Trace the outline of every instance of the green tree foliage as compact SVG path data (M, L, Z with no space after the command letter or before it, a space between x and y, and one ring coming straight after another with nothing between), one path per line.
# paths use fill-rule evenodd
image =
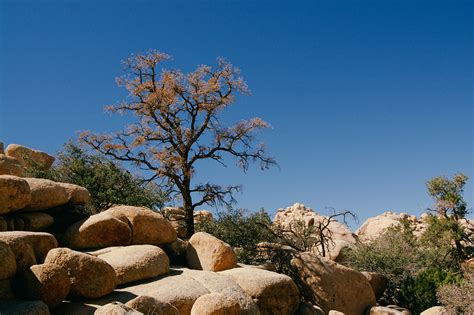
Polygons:
M271 220L267 212L263 209L257 212L252 213L242 209L232 209L230 207L227 211L219 212L215 220L205 220L196 224L196 230L209 233L222 240L234 247L240 262L249 264L254 263L257 255L257 244L261 242L272 242L276 241L275 236L269 231L261 226L262 223L267 224L271 224Z
M50 179L56 181L66 182L76 184L84 187L88 189L91 195L91 203L88 209L88 213L96 213L105 210L114 205L121 204L147 207L153 209L159 209L163 204L165 197L161 190L156 186L151 183L146 183L139 177L132 174L118 164L108 160L101 156L87 153L72 142L67 142L62 151L58 153L58 158L57 162L50 170L46 171L35 168L30 170L30 176Z
M436 293L439 288L454 283L450 288L458 288L457 284L462 282L463 273L461 269L462 262L472 257L473 249L472 232L462 223L468 211L467 204L463 198L463 191L468 177L462 174L457 174L451 179L444 177L436 177L427 182L428 193L434 198L435 202L436 215L424 219L426 227L421 235L415 236L411 224L407 221L402 221L401 225L390 228L376 239L367 243L361 243L344 254L346 258L346 264L358 270L378 272L385 275L389 280L388 287L380 302L384 304L396 304L410 309L416 313L439 303ZM444 290L448 292L443 296L449 296L449 290Z

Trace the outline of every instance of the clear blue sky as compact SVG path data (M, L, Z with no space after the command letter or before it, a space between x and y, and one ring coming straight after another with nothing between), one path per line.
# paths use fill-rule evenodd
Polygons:
M258 116L270 122L274 128L261 135L281 167L263 173L255 167L245 175L233 167L223 168L204 165L198 178L224 184L242 183L245 191L238 196L238 206L251 209L264 207L270 211L300 202L324 213L324 207L357 211L361 222L387 209L419 214L432 203L426 194L425 181L436 175L451 175L460 170L473 177L472 31L473 27L471 1L213 1L0 1L1 21L0 80L0 139L7 143L20 143L54 153L80 130L111 131L119 129L128 119L103 114L103 106L116 103L124 98L125 92L116 86L114 79L120 72L120 61L130 54L154 48L171 54L175 59L167 65L187 71L202 63L214 64L216 57L223 56L240 68L252 91L252 96L239 99L224 117L230 120ZM474 189L472 183L466 189L466 198L472 206Z

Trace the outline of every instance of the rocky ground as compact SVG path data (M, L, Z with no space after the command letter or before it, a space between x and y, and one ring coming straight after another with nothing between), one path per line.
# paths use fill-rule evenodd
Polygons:
M146 208L126 206L116 206L90 217L83 217L77 210L89 201L89 193L85 188L75 185L34 178L22 177L32 162L47 170L55 159L46 153L17 145L10 145L4 150L0 142L0 314L250 314L411 314L408 310L392 306L386 307L376 306L376 299L383 293L384 281L383 276L372 273L361 273L336 263L342 248L376 236L389 226L400 223L400 218L407 218L417 223L417 230L423 230L423 218L388 212L368 220L353 234L346 225L333 221L330 226L334 239L327 258L321 257L309 252L296 254L291 263L299 270L297 277L306 284L318 302L318 306L301 303L298 287L290 277L267 270L262 266L247 266L238 264L234 251L229 245L209 234L201 232L195 234L187 241L183 241L183 212L177 208L166 208L164 216ZM290 207L278 210L274 220L274 225L289 226L293 220L302 220L310 225L325 218L300 203ZM208 210L195 213L195 220L213 219ZM423 314L443 314L444 309L434 308Z

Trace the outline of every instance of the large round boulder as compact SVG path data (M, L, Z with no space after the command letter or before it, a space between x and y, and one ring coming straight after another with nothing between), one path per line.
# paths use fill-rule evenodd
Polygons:
M331 310L336 310L344 313L350 315L364 314L364 312L376 303L375 295L369 282L365 276L361 273L336 263L330 260L308 252L299 254L295 254L291 264L301 286L304 287L303 293L306 299L319 306L327 313Z
M11 144L6 147L5 154L18 160L20 164L27 168L30 167L34 167L45 170L49 169L53 163L55 159L54 157L44 152L26 147L18 144Z
M70 226L66 231L63 238L64 241L67 246L73 249L78 249L97 248L114 246L127 245L131 244L132 234L130 226L125 222L107 212L102 212L80 221Z
M145 208L129 206L116 206L105 211L105 213L109 214L125 222L131 226L132 230L132 244L137 245L141 244L160 245L174 242L177 238L176 232L168 220L167 220L160 214L149 209Z
M30 211L39 211L48 209L67 204L69 199L67 191L61 184L47 179L33 178L24 178L28 183L30 187L31 193L31 202L27 210Z
M172 305L166 302L164 302L157 298L146 296L139 296L127 302L125 305L140 312L144 314L150 314L171 315L179 315L179 310Z
M208 233L202 232L197 232L189 240L186 252L186 259L189 267L193 269L212 271L220 271L233 268L237 265L237 257L231 246Z
M23 167L17 159L7 156L3 154L0 154L0 175L9 175L22 177L24 174L24 169Z
M16 176L4 175L0 175L0 214L3 214L22 209L29 205L31 201L31 193L30 188L28 182L23 179Z
M227 298L224 294L220 293L209 293L211 294L206 294L198 298L195 302L191 310L191 315L240 315L240 308L239 304L235 301Z
M29 300L40 300L47 304L49 308L53 308L60 304L66 297L69 293L71 284L69 276L65 269L57 265L46 263L47 264L33 265L15 278L15 290L16 296Z
M50 250L57 247L58 245L57 241L54 236L48 233L42 232L8 231L10 232L0 232L0 241L3 241L9 245L14 254L18 270L21 271L26 269L32 265L42 263Z
M298 307L299 303L299 291L293 280L288 276L257 268L247 267L242 268L235 268L219 272L221 274L227 276L237 283L257 304L261 314L279 314L283 315L288 314L294 314Z
M0 280L2 280L10 278L14 275L15 275L17 267L16 264L15 256L13 252L10 248L8 244L2 241L0 241Z
M54 264L61 266L67 271L71 281L71 288L70 292L71 296L78 296L90 298L96 298L104 296L113 291L116 286L117 278L114 269L108 263L101 259L94 256L71 250L67 248L57 248L50 251L45 259L45 263Z
M118 280L117 284L122 284L154 277L164 274L169 273L169 259L165 252L159 247L151 245L132 245L114 249L98 256L112 266L115 271Z

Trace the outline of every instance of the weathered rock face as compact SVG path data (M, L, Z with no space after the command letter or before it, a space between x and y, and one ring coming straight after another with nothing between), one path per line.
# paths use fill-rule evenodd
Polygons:
M15 176L5 175L0 175L0 214L3 214L22 209L29 205L31 201L31 193L30 188L27 181L21 178Z
M368 309L376 303L375 295L369 282L363 274L338 264L323 257L319 257L311 253L296 254L291 263L297 272L301 284L305 289L303 294L315 304L319 306L326 312L330 310L337 310L349 315L363 314Z
M373 290L377 300L381 298L388 284L388 278L383 275L379 273L373 272L362 272L362 273L368 280Z
M19 271L25 270L32 265L43 262L48 252L52 249L58 246L57 241L54 236L48 233L40 232L9 231L11 232L0 232L0 241L3 241L8 244L15 255L16 264Z
M123 284L158 276L169 272L169 260L165 252L161 248L151 245L132 245L113 249L105 254L98 255L99 258L104 260L113 267L118 279L118 284Z
M131 244L132 238L132 231L129 224L105 211L78 222L69 227L64 234L64 241L71 249L78 249L97 248L114 246L127 245Z
M14 276L16 272L17 267L16 266L15 256L13 252L10 248L8 244L0 240L0 280L2 280L10 278Z
M144 314L149 314L172 315L179 315L179 310L170 304L162 301L156 298L151 297L147 296L139 296L127 302L125 305Z
M224 294L220 293L209 293L211 294L206 294L198 298L193 305L191 311L191 315L240 315L240 305L235 301L227 298Z
M27 168L32 167L30 166L35 166L41 169L45 170L49 169L54 162L55 158L44 152L28 148L24 146L16 144L9 144L6 149L5 152L7 156L17 159L21 165Z
M104 296L112 292L116 286L117 278L114 269L102 259L66 248L57 248L50 251L45 259L45 263L54 264L61 266L67 271L71 281L71 288L70 292L72 296L78 296L90 298L96 298Z
M132 228L132 245L138 245L143 244L158 245L170 243L174 242L177 238L176 232L168 221L161 215L149 209L139 207L127 206L118 206L109 209L105 212L129 224Z
M24 178L28 183L30 187L31 193L31 202L28 207L28 211L39 211L48 209L67 204L69 199L68 191L58 183L46 179L32 178Z
M237 258L232 248L228 244L205 232L197 232L190 238L186 253L187 262L189 267L193 269L212 271L220 271L236 267Z
M15 280L15 288L16 296L29 300L40 300L47 304L49 308L54 308L64 300L69 293L71 284L69 276L65 269L55 264L42 264L40 265L33 265L18 276Z
M0 175L7 175L18 176L20 177L24 175L24 169L23 167L17 159L7 156L3 154L0 154Z
M293 204L295 205L285 208L278 209L273 221L273 224L287 230L294 225L302 222L306 227L311 226L316 226L320 222L325 222L328 218L317 213L312 209L298 203ZM329 245L328 252L325 256L330 259L337 261L340 253L343 248L353 246L357 241L357 236L351 232L351 230L344 224L337 221L332 221L328 227L329 231L325 233L327 237L330 232L332 235L333 243Z
M236 282L248 295L252 297L257 304L261 314L293 314L299 306L299 292L297 286L290 277L272 272L256 268L233 268L219 273L227 276Z

